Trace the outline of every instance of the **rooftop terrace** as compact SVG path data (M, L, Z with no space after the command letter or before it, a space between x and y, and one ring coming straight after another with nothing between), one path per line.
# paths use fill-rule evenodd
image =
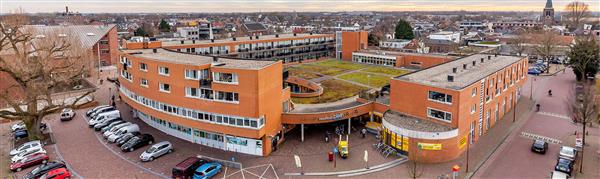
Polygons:
M526 57L506 56L497 56L491 55L491 59L488 59L488 55L482 54L478 54L466 57L465 57L423 70L397 77L395 79L404 81L413 82L425 85L448 89L459 90L464 88L498 71L508 66L517 62ZM449 82L448 78L449 74L453 76L453 80ZM463 65L466 64L467 69L463 69ZM456 73L453 72L453 68L457 68ZM482 58L484 62L480 62ZM473 62L475 62L475 66L473 66Z
M144 49L142 50L125 50L125 52L137 57L174 63L184 64L199 65L216 63L213 61L213 57L209 56L198 55L181 53L170 51L162 49L156 49L157 51L155 54L152 49ZM241 69L257 70L278 62L276 61L243 60L231 59L220 57L218 57L218 63L223 64L218 67L228 68Z
M411 116L398 112L392 110L388 110L388 111L384 113L383 119L388 122L398 127L414 131L431 132L444 132L453 130L453 128L448 126L443 125L433 122L426 120L424 120Z

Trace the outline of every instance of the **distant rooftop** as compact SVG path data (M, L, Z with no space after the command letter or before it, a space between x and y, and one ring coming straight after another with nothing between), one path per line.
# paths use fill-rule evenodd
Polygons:
M236 37L236 41L235 40L234 42L232 38L220 39L215 39L214 43L210 41L212 40L195 40L195 44L201 44L222 43L238 42L242 41L256 41L273 39L282 38L298 38L313 37L317 37L327 35L334 35L332 34L315 34L311 35L307 33L302 33L304 34L296 34L296 37L292 34L279 34L279 37L276 37L276 35L265 35L259 36L259 39L256 39L256 36L252 36L252 40L251 40L249 36ZM180 40L176 40L178 41L163 41L163 43L162 43L164 47L182 45ZM187 45L194 44L192 40L185 40L183 45Z
M416 117L407 115L402 113L391 110L389 110L384 113L383 120L388 122L403 129L414 130L412 131L433 132L441 132L450 131L454 129L452 127L440 124L426 120L420 119Z
M449 89L458 90L462 89L496 72L526 57L506 56L497 56L491 55L491 60L488 60L488 55L484 54L478 54L458 59L426 69L412 73L397 77L394 79L417 83L425 85ZM452 82L448 81L448 75L453 75L454 78ZM463 64L467 64L467 70L463 69ZM457 68L457 73L453 73L453 68ZM481 58L485 59L483 63L481 63ZM476 65L471 64L475 60Z
M68 36L73 35L77 37L84 47L90 48L94 45L112 29L116 26L113 24L108 25L69 25L65 26L61 25L52 26L38 25L32 25L24 26L24 28L30 28L36 32L32 32L33 35L43 35L54 34Z
M378 55L391 56L398 56L407 55L420 56L435 57L452 59L457 57L442 55L431 54L417 53L412 53L395 51L379 50L361 50L355 53L362 53Z
M158 49L155 54L152 49L144 49L142 50L125 50L126 53L129 53L134 56L143 58L182 64L200 65L209 64L213 64L213 57L175 52L162 49ZM228 59L228 58L219 57L217 63L224 64L218 67L228 68L241 69L257 70L263 68L272 64L277 63L277 61L269 61L247 60Z

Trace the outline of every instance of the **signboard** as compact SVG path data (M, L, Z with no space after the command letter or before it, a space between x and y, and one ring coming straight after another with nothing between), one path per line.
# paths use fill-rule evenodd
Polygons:
M439 144L427 143L418 143L418 145L419 149L426 150L440 150L442 149L442 145L438 143Z
M466 135L460 139L459 142L459 149L462 149L467 143L467 139L468 135Z
M332 116L319 118L319 120L339 120L343 119L344 115L341 113L337 113L339 114L335 114Z

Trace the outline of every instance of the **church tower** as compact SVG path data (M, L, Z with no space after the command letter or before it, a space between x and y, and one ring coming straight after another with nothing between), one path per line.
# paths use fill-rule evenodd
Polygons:
M553 25L555 21L554 16L554 9L552 4L552 0L547 0L545 7L543 10L543 15L541 19L543 21L544 25Z

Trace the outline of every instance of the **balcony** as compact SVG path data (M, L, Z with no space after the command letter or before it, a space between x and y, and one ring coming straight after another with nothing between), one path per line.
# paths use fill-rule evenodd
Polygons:
M212 84L212 80L210 79L200 79L199 82L199 87L202 88L208 88L210 89Z

